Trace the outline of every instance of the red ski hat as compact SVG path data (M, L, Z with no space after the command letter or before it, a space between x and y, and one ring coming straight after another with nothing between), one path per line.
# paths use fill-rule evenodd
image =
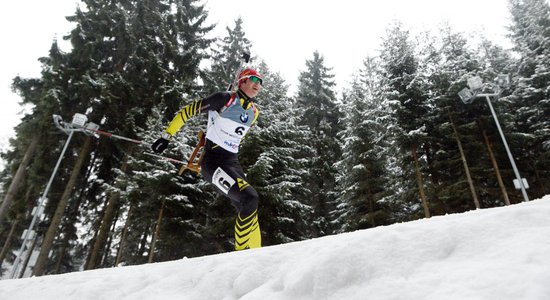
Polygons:
M239 84L243 83L245 80L251 77L257 77L260 81L260 85L262 85L263 81L263 77L255 70L251 68L246 68L248 69L245 69L239 74L238 81Z

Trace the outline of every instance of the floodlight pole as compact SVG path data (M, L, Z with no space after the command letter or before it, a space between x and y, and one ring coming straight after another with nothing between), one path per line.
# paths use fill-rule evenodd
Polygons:
M43 193L39 200L39 202L34 211L32 220L28 228L24 233L23 240L20 250L17 254L15 261L10 274L10 278L14 279L20 264L22 255L28 241L31 240L33 235L35 236L34 228L38 219L41 218L47 202L47 195L66 151L75 131L85 131L85 125L90 124L96 126L92 123L87 123L87 116L78 113L74 115L71 123L63 123L61 117L57 115L53 115L53 118L55 126L69 135L60 155ZM30 257L31 253L26 253L27 257Z
M24 235L22 244L14 262L10 275L10 278L13 279L16 273L20 263L22 255L27 243L31 238L37 220L41 217L43 208L45 207L47 200L47 195L54 179L61 162L70 142L73 135L74 131L70 131L68 138L61 153L59 157L56 165L52 173L45 189L42 195L39 200L39 203L34 212L32 220L29 226ZM26 256L30 256L29 252Z
M55 126L62 131L68 134L68 138L59 157L56 165L51 175L48 183L42 195L39 199L39 203L33 212L33 218L28 228L24 233L22 244L14 262L9 278L14 278L20 263L26 245L33 237L35 224L39 218L41 218L48 199L46 197L62 160L73 135L76 131L95 136L101 135L113 138L132 142L138 144L146 144L142 141L133 139L99 130L98 131L99 125L88 121L86 115L76 113L71 123L64 123L60 115L53 115L53 118ZM160 159L169 161L175 163L184 164L188 163L178 160L151 153L144 152L145 154ZM28 258L32 253L27 253Z
M485 97L489 106L507 153L520 188L525 202L529 201L529 199L526 190L527 187L520 175L502 130L495 111L492 105L490 97L494 97L498 98L500 94L500 86L509 86L511 79L508 74L499 74L495 80L497 84L493 86L493 93L483 94L478 94L477 92L482 90L484 86L481 79L478 76L470 77L467 81L469 88L465 88L458 93L459 96L464 103L468 104L474 101L478 97ZM518 188L514 181L514 185L518 190Z
M492 105L491 101L490 96L498 96L498 94L478 94L477 97L485 96L486 99L494 119L504 145L508 156L515 174L517 180L518 180L521 191L525 202L529 201L529 200L524 183L521 177L507 142L502 130L495 111Z

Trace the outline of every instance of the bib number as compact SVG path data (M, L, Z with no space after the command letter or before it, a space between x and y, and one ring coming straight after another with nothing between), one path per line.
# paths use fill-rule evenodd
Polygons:
M223 193L228 194L228 193L231 188L235 183L235 180L230 176L220 167L218 167L214 173L212 179L212 183L214 183Z

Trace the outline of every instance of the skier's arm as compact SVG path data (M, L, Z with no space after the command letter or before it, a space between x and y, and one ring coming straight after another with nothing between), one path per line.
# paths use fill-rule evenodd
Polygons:
M192 102L184 107L178 112L160 138L155 141L151 146L151 149L156 153L161 153L166 149L172 136L178 132L188 119L202 112L210 110L217 110L224 106L227 101L230 97L230 94L226 92L219 92L214 94L213 94L206 98L201 100Z
M195 101L187 105L180 110L175 116L165 131L167 133L171 136L175 135L187 121L190 118L200 113L210 110L217 110L224 106L228 100L230 96L230 94L226 92L219 92L211 95L201 100Z

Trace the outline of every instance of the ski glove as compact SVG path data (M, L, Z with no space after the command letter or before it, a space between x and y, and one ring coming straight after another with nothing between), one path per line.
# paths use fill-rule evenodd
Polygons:
M162 137L157 140L152 144L151 148L153 152L157 153L161 153L168 147L169 141L169 140L171 137L168 133L164 132L162 135Z

